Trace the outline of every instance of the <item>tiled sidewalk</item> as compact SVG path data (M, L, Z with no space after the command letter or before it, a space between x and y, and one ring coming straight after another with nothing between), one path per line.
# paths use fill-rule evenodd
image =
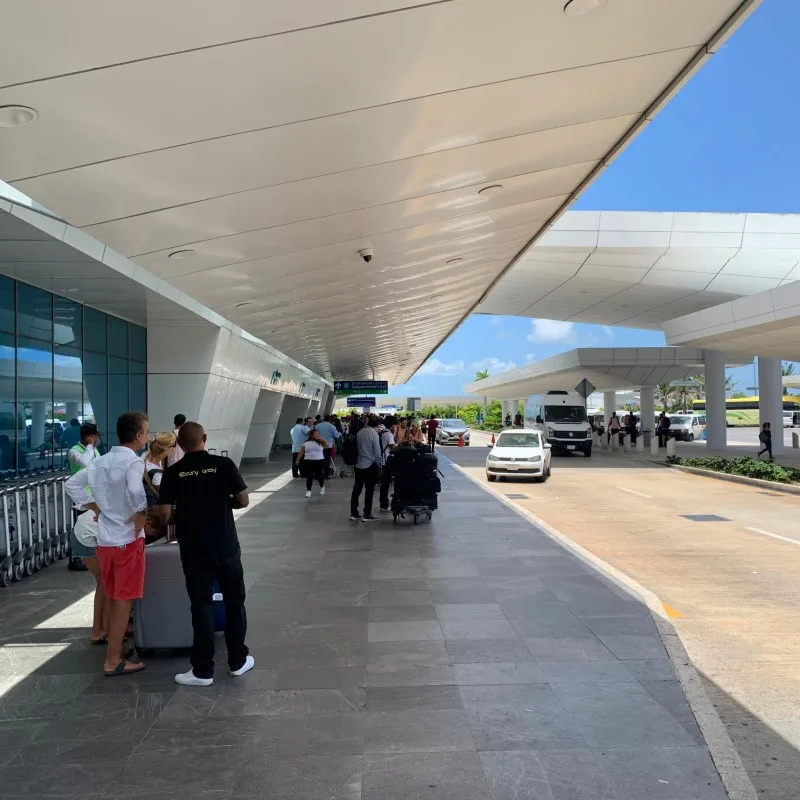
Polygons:
M726 796L647 610L460 473L444 465L445 485L432 525L348 522L349 480L333 479L326 496L304 499L300 481L273 480L285 467L273 464L247 472L251 488L268 485L238 524L248 585L249 643L258 667L249 676L232 680L222 668L212 689L178 689L171 674L186 667L186 658L155 657L140 677L110 680L99 676L103 655L88 646L89 578L68 573L63 562L0 594L0 778L4 798L87 797L218 800L260 798L307 800L721 800Z

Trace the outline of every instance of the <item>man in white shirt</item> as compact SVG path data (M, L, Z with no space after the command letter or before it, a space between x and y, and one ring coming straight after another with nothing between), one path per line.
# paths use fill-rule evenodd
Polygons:
M298 461L299 453L308 437L310 430L310 418L306 418L305 425L302 418L297 418L296 423L290 430L290 434L292 445L292 474L295 479L300 477Z
M75 473L64 485L74 504L86 506L98 515L98 538L96 551L101 570L104 590L112 605L108 634L108 644L104 666L104 675L111 677L139 672L145 668L145 664L126 661L132 653L123 651L123 641L134 600L143 597L145 560L144 551L144 528L147 504L143 481L144 461L136 454L144 449L149 437L149 424L147 415L141 412L126 412L117 419L117 434L121 444L111 448L108 454L92 460L88 467ZM91 499L87 502L86 488L91 491Z
M87 423L79 427L79 441L68 450L67 461L70 473L74 474L83 469L87 468L93 459L99 455L96 448L100 438L100 433L96 424ZM84 561L85 558L90 558L95 555L77 540L73 532L70 537L71 549L71 556L68 563L68 569L72 571L86 571L88 568ZM75 504L73 511L73 523L77 521L77 517L86 510L85 504Z

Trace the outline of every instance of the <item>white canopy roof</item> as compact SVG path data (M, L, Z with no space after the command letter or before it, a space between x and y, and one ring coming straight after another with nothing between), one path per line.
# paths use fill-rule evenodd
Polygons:
M653 387L663 382L683 380L704 371L704 350L691 347L650 347L646 348L580 348L466 385L465 390L473 394L499 399L523 399L529 395L555 390L573 391L582 380L588 379L598 391L605 391ZM737 359L727 365L733 367L751 363L746 359Z
M403 382L473 308L509 264L660 109L689 76L717 50L758 0L616 0L586 17L564 14L565 0L229 0L140 0L134 3L78 0L68 3L7 3L0 32L0 105L19 104L35 108L39 119L25 128L0 128L0 177L149 271L321 374ZM77 300L94 290L92 278L76 276ZM372 264L364 264L357 252L368 244L376 251Z

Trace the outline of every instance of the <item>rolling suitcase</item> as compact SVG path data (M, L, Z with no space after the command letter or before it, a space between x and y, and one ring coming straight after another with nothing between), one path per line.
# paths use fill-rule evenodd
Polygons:
M165 649L170 650L191 648L193 639L190 604L186 589L179 548L175 541L147 546L144 592L142 599L135 602L133 615L134 643L140 655L150 651ZM223 599L215 579L213 591L214 631L225 630L225 612Z

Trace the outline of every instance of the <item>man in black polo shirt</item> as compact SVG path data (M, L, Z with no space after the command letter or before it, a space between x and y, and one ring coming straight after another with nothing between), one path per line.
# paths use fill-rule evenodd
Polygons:
M246 629L245 592L240 547L231 510L246 507L249 503L247 488L235 464L229 458L211 455L205 449L206 435L202 426L194 422L185 422L180 429L178 442L185 454L179 462L165 471L159 489L161 515L167 520L175 506L175 526L191 609L194 638L190 661L193 669L175 676L177 684L193 686L209 686L213 683L214 665L213 580L216 576L224 600L226 615L225 635L230 673L235 676L243 675L254 667L254 660L245 644Z

